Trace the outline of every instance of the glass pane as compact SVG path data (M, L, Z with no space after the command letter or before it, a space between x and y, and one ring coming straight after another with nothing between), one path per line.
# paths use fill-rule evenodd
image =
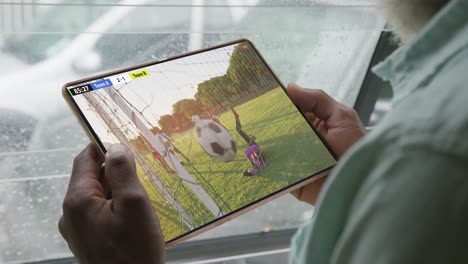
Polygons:
M61 97L60 87L67 82L106 71L179 54L188 51L239 38L250 38L284 83L297 82L307 87L322 88L347 105L353 105L383 24L377 17L372 0L325 0L307 1L269 0L207 1L200 0L152 1L136 0L116 1L110 0L88 1L17 0L0 3L0 76L2 83L0 90L0 191L3 195L0 201L0 262L19 262L69 256L70 252L61 238L56 227L61 211L61 204L66 188L73 158L89 141ZM297 202L287 195L195 238L195 239L295 227L311 217L313 208Z

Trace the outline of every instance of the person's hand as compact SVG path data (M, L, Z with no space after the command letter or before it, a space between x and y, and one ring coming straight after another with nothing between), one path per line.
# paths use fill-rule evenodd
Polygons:
M72 173L67 193L63 203L63 215L59 221L59 230L79 263L97 263L101 264L110 263L117 264L122 263L157 264L164 263L164 243L158 220L154 212L148 197L137 177L134 160L128 148L119 144L110 146L105 157L105 177L108 182L112 197L108 199L99 178L99 171L103 160L93 144L86 147L74 160Z
M289 97L301 110L323 140L327 143L338 159L342 157L347 150L356 142L366 134L365 129L356 112L351 108L337 102L323 91L314 89L304 89L295 84L289 84L287 89ZM323 177L307 185L292 192L297 199L313 204L316 202L322 186L327 178Z

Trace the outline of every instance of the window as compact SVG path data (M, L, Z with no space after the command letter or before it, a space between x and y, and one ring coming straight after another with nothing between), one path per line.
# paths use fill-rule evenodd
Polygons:
M79 1L29 0L0 2L0 74L1 78L0 95L0 214L0 262L22 262L71 256L57 229L57 222L61 212L61 204L68 182L72 159L89 141L61 97L60 88L64 83L103 71L161 58L243 37L251 39L284 83L297 82L306 87L321 88L348 105L354 104L384 22L377 17L373 0L302 0L298 1L278 0L242 0L237 1L195 0L160 1L156 0L110 1ZM199 239L227 236L296 227L311 217L313 209L296 201L287 195L195 238Z
M8 52L13 54L18 58L28 63L33 64L50 57L64 48L81 32L85 31L91 24L108 10L108 6L98 6L91 8L88 6L58 5L52 7L44 14L37 18L37 20L14 33L6 38L5 49ZM45 31L49 32L64 33L62 34L37 34Z

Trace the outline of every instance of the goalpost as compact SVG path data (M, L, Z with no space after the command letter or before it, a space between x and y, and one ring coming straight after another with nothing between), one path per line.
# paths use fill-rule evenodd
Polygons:
M141 133L144 138L150 143L151 147L160 153L164 153L167 149L160 140L159 136L155 135L146 125L138 113L134 111L132 107L117 93L113 87L108 87L110 88L104 89L115 104L115 105L119 107L121 111L127 115L135 126ZM173 165L177 174L189 187L198 197L215 217L223 215L223 213L217 204L210 196L184 168L177 156L170 152L166 152L168 153L163 157L168 163Z
M167 110L162 110L161 106L168 103L164 101L153 102L152 86L167 88L158 90L157 100L178 100L195 97L198 85L203 82L221 76L227 76L227 70L231 63L231 57L236 51L240 54L250 51L246 47L232 48L222 48L208 52L186 57L176 60L171 64L158 64L131 74L141 74L146 76L139 76L127 79L124 75L110 77L115 85L84 95L90 107L99 119L104 121L104 127L109 127L108 134L114 136L117 140L129 146L134 154L137 163L144 171L158 191L179 214L183 218L186 225L192 227L218 217L231 210L231 205L217 193L217 189L212 186L212 181L205 178L188 158L186 153L182 153L183 163L174 151L170 151L159 129L155 131L156 123ZM211 90L208 96L219 99L237 95L227 91L231 84L226 78L222 78L218 85L224 88ZM156 78L153 83L147 81L145 85L138 87L133 87L133 78ZM253 84L248 93L257 96L261 95L265 90ZM248 56L244 56L244 64L255 66L256 62ZM153 152L153 158L147 154L141 155L141 150L138 150L138 144L144 147L147 153ZM241 75L249 80L255 79L251 72L247 71ZM196 214L204 210L209 211L211 215L204 213L203 220L199 220ZM222 108L227 106L221 101L217 100L216 106ZM209 166L214 166L221 169L219 164L214 163ZM187 170L193 172L193 177ZM159 93L168 93L163 96Z
M152 169L150 164L144 159L141 159L138 155L134 155L136 162L149 176L161 195L177 212L180 216L182 220L187 226L191 227L195 227L195 222L177 200L174 195L164 183L160 180ZM89 93L83 95L87 100L94 111L100 116L114 136L123 144L130 146L130 150L135 154L135 150L131 146L130 142L127 136L118 124L116 120L107 114L108 110L104 108L109 106L108 105L105 99L101 97Z

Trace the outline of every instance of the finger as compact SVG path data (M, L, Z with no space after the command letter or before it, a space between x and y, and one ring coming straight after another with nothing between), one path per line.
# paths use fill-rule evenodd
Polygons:
M324 121L316 117L315 116L315 115L309 112L305 114L310 123L314 128L317 132L323 136L326 134L327 129Z
M99 177L99 167L102 162L102 158L95 146L93 144L89 144L81 153L76 156L73 162L73 168L72 173L70 179L70 186L79 186L88 185L90 180L97 181Z
M102 157L94 145L90 144L74 159L72 173L70 178L69 189L92 189L96 187L96 183L98 183L99 173L99 168L103 161Z
M337 102L327 94L321 90L315 89L304 89L299 86L295 84L289 84L287 90L290 97L293 102L304 112L311 112L318 118L325 121L329 119L332 115L335 110L341 105Z
M146 194L137 176L135 164L133 156L128 148L121 144L113 144L108 150L105 157L105 173L108 179L110 179L110 186L112 193L112 199L117 201L120 200L138 200L146 198Z
M65 221L63 215L62 215L59 220L58 223L58 228L60 233L65 240L68 241L67 236L68 236L67 233L65 225Z
M102 186L104 194L105 194L106 198L107 199L111 199L111 189L110 180L109 176L105 174L105 164L102 164L100 168L99 169L99 181Z
M75 254L76 250L74 248L73 243L71 243L73 239L70 238L71 234L69 234L69 232L63 215L59 218L58 227L60 233L64 239L66 241L69 248L76 257L77 255ZM80 263L82 262L77 262Z
M324 123L323 121L319 123L316 129L317 133L323 137L327 137L326 136L328 132L328 129L325 123L325 121Z
M290 193L298 200L300 200L301 195L303 190L302 186L301 188L294 190L291 192Z
M309 113L312 117L314 121L313 122L313 126L316 128L320 127L319 126L322 121L322 120L316 117L315 116L313 113Z
M313 124L317 118L312 113L308 112L304 113L304 114L311 125L312 124Z

